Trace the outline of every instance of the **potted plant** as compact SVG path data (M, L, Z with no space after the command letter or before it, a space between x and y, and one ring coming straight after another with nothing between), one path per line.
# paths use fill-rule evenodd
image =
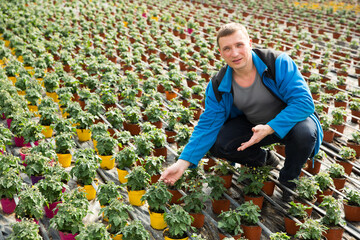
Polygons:
M68 240L75 240L75 237L79 234L81 230L84 226L83 219L88 213L89 204L84 195L84 193L81 193L75 190L63 196L63 202L57 205L58 212L50 221L50 227L55 229L59 231L60 238L63 240L67 239Z
M232 177L233 175L230 169L230 163L225 160L220 159L218 160L216 165L212 167L214 174L219 176L225 180L224 184L225 188L229 189L231 187L232 181Z
M96 139L98 136L107 135L109 134L107 130L108 129L108 125L104 123L100 122L95 124L94 124L90 127L91 135L91 139L92 139L95 151L97 151L97 141Z
M28 143L30 144L31 142L35 144L36 145L38 145L39 141L39 140L44 138L44 136L42 133L42 127L33 121L31 120L29 120L24 122L24 125L21 126L19 134L23 139L24 144Z
M308 206L311 206L304 201L308 201L312 203L315 203L316 199L316 194L319 189L320 189L318 184L319 183L315 182L314 178L308 177L300 177L302 178L292 180L296 185L295 191L297 194L297 196L295 200L296 202L300 202ZM310 216L312 211L312 206L307 212L309 217Z
M77 240L110 240L112 239L106 228L104 224L100 223L90 223L84 228L80 231L79 235L78 235L74 238Z
M331 125L332 121L329 115L325 114L322 114L320 118L320 121L323 129L324 135L324 136L323 140L329 143L331 143L332 142L335 135L335 132L331 130Z
M112 128L110 128L108 129L112 137L115 133L114 129L121 130L123 126L124 118L122 112L119 108L111 108L106 111L105 116L109 123L111 124Z
M241 215L239 211L235 210L228 210L230 211L225 211L223 212L219 215L218 228L222 229L225 232L229 234L235 239L239 239L243 233L243 230L241 226ZM219 235L220 239L224 239L226 237L221 233L219 233Z
M166 211L164 218L166 223L168 227L169 228L165 229L163 234L165 238L174 239L181 239L186 240L188 239L187 235L187 231L195 229L191 226L193 219L181 206L177 205L173 205L167 213Z
M58 96L56 92L56 91L59 87L59 83L60 83L59 77L56 73L53 72L47 73L43 79L43 83L46 91L46 95L50 97L55 101L53 102L59 102Z
M325 172L321 172L314 176L314 180L318 183L319 187L319 189L316 195L317 201L319 203L321 203L325 195L326 196L334 194L332 188L334 187L334 183L333 180L329 174L330 173Z
M39 116L37 115L38 109L38 105L41 98L40 87L35 85L33 86L29 86L25 91L25 98L28 102L29 103L28 106L29 110L35 114L35 116Z
M187 125L178 124L176 125L175 126L175 132L177 133L175 137L175 140L178 147L183 146L185 146L188 142L190 138L191 134L191 130L190 129Z
M295 203L292 201L288 204L290 204L290 208L287 209L287 216L284 216L284 220L286 232L290 235L295 235L297 231L298 231L300 227L294 219L295 218L296 219L302 223L304 222L306 217L308 216L306 211L311 208L301 203Z
M58 119L57 110L58 109L47 107L45 108L41 108L39 111L40 116L39 124L43 126L45 128L42 130L42 134L46 137L44 138L51 138L53 134L53 124L55 124Z
M148 231L145 228L140 220L137 220L129 222L129 224L124 227L123 232L123 240L131 240L135 239L142 240L150 240L150 236Z
M313 218L307 218L304 223L301 224L300 227L299 231L296 232L295 238L306 240L320 240L323 234L327 229L320 221L312 219Z
M184 205L183 207L185 211L189 212L189 214L195 219L192 223L193 228L194 227L199 228L203 227L205 218L204 214L201 212L205 209L205 205L204 203L209 197L202 189L203 183L204 185L204 180L200 179L191 180L193 179L191 179L186 182L189 186L187 186L187 190L186 195L183 196L180 200L184 200Z
M112 238L116 239L122 237L122 232L124 228L127 224L129 218L128 211L133 211L133 210L132 206L126 204L122 201L120 201L116 199L112 199L109 204L100 210L99 214L103 214L104 217L108 219L109 227L108 226L108 231L111 235Z
M359 98L353 98L352 101L349 102L349 107L351 111L351 115L354 117L351 118L351 122L357 123L359 118L360 118L360 102Z
M40 234L39 231L40 229L38 224L37 224L33 221L24 219L20 222L13 223L11 227L13 231L12 232L8 237L7 239L12 240L24 239L35 240L39 240L43 239Z
M212 208L213 212L217 214L221 214L221 212L225 212L229 210L230 206L230 200L224 197L224 193L226 192L226 189L224 185L225 180L218 176L216 175L211 174L207 175L206 181L211 189L210 193L209 195L212 201Z
M352 171L353 165L354 164L350 163L356 160L356 151L353 149L348 147L342 146L340 149L339 154L341 157L341 159L337 159L337 163L338 163L343 166L347 175L350 175Z
M18 198L19 196L19 201L15 209L15 215L17 219L28 218L34 219L34 221L38 223L38 220L43 217L44 212L44 208L43 207L45 203L45 199L43 195L42 195L37 187L26 187L19 193Z
M164 182L157 182L152 185L147 189L145 194L142 196L141 201L147 201L148 205L149 205L150 221L151 226L155 229L160 230L164 229L167 226L164 220L164 215L166 208L166 203L170 200L172 196L170 192L167 191L167 188Z
M141 201L141 197L145 194L146 190L145 190L149 183L150 177L150 176L145 170L142 166L138 166L134 168L133 168L131 172L126 176L127 180L128 180L126 184L130 203L135 206L142 206L145 202Z
M165 127L165 133L167 137L166 139L168 143L174 143L175 141L176 132L175 130L177 123L178 125L178 120L179 114L175 111L169 111L167 115L166 120L167 125Z
M14 212L16 205L14 198L15 195L20 193L23 183L22 179L19 174L19 170L15 168L10 168L5 171L0 171L1 174L0 179L0 196L2 209L5 214L10 214ZM4 165L9 163L9 161L7 160L0 162L1 166L1 169L4 170L6 165ZM15 161L14 164L16 163Z
M101 162L100 167L103 169L110 169L114 168L115 164L115 159L113 155L115 151L115 147L117 146L117 140L112 137L108 135L104 134L96 137L98 154L102 161Z
M131 166L133 166L137 159L137 155L132 147L127 146L116 154L115 156L115 160L117 164L117 168L118 176L120 183L125 183L127 182L127 178L126 177L128 173L127 168L131 168Z
M153 184L157 182L161 175L161 171L163 167L163 163L167 162L163 156L147 156L142 162L142 166L144 167L146 171L151 177L151 182L149 183Z
M354 221L359 222L360 220L360 214L359 216L360 210L360 193L358 190L352 189L348 189L348 188L344 191L346 192L345 196L346 198L343 205L344 205L345 219L349 221Z
M331 164L327 171L332 179L333 179L334 184L336 189L340 191L342 188L343 190L346 181L345 174L346 174L343 166L337 163L332 163L334 164Z
M304 170L307 171L312 174L315 175L318 173L319 173L321 166L322 162L326 159L327 156L325 152L321 150L319 150L319 152L314 156L314 160L312 161L311 159L307 160L306 167L305 166Z
M346 118L347 113L343 107L338 107L340 108L335 108L331 113L331 114L333 118L331 123L331 127L335 129L340 133L335 133L335 137L340 137L341 135L344 131L345 126Z
M50 167L50 159L44 156L39 153L35 153L28 156L27 157L26 162L27 166L25 168L25 172L31 179L31 181L33 185L39 181L40 180L44 178L44 174L46 170L46 168Z
M258 223L260 215L260 210L258 206L256 205L251 201L242 204L236 209L238 210L241 217L241 225L243 229L245 237L249 239L260 239L262 230Z
M59 180L61 180L58 176L46 175L44 179L40 180L35 186L37 186L39 190L44 197L46 202L46 204L44 207L45 213L48 218L53 218L56 214L58 210L54 208L60 203L61 203L61 198L64 187L64 183Z
M70 175L71 175L77 178L77 182L80 189L78 190L84 191L88 200L93 200L96 196L96 191L93 186L93 182L96 176L96 169L98 168L98 164L101 159L95 154L93 149L86 149L78 150L74 155L75 159L76 157L75 165L70 171Z
M323 234L326 239L334 239L334 240L338 239L338 240L342 239L342 237L344 230L343 226L347 223L343 220L342 215L341 217L342 213L340 206L340 200L336 200L334 197L330 196L325 196L322 202L319 206L325 208L325 215L322 217L321 222L329 229Z
M11 131L7 128L1 125L0 126L0 152L3 153L6 151L6 146L11 145L12 143L12 139L13 135Z
M151 138L149 134L147 133L140 133L140 134L135 136L134 139L134 145L136 146L136 150L135 150L138 156L142 157L149 156L151 153L154 147L154 143L151 140Z
M94 117L91 113L84 111L80 110L74 117L75 122L76 126L76 131L79 138L79 141L83 142L88 141L91 139L91 132L89 128L93 123L95 118Z
M102 207L104 207L110 204L110 202L114 199L120 199L121 197L120 192L117 190L121 187L114 184L116 183L112 182L107 182L109 183L101 184L98 189L97 199L99 200L101 208Z
M72 134L68 132L65 132L60 134L55 137L55 143L56 147L55 151L59 160L60 164L65 168L69 167L71 163L72 156L70 152L71 148L75 147L75 143Z
M356 154L355 158L358 158L360 155L360 133L356 131L350 134L353 136L349 139L348 139L347 143L347 147L349 147L355 150Z
M124 129L128 131L133 135L138 135L140 132L140 127L138 124L140 120L141 112L139 107L137 106L126 106L123 111L124 116L125 120L123 123L124 127Z
M334 95L334 103L335 107L342 107L346 109L347 105L348 97L347 93L341 92L339 92Z
M147 121L148 121L154 125L158 128L162 129L162 121L160 120L164 119L165 116L167 112L164 110L162 108L158 102L154 101L147 106L144 112L145 116L147 117Z

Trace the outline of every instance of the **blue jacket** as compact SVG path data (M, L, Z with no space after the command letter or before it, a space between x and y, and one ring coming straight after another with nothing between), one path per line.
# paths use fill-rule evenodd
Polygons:
M276 78L275 81L265 76L265 71L267 71L267 67L261 59L252 50L252 59L256 68L260 75L265 86L287 105L276 117L267 123L275 132L278 137L284 138L287 134L297 123L302 121L309 117L316 123L317 129L317 139L314 151L314 155L318 153L323 137L323 132L320 122L314 113L315 110L313 101L308 87L306 83L293 60L287 54L282 53L276 58L275 65ZM223 94L220 102L217 101L211 81L209 83L206 90L205 110L196 126L188 143L179 158L188 161L196 166L200 160L209 150L215 142L220 129L228 118L234 118L243 113L233 105L233 96L231 92L232 78L232 68L227 66L226 72L217 90Z

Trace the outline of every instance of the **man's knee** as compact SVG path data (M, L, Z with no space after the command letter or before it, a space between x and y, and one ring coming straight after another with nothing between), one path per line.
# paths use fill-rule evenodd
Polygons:
M315 144L317 137L317 131L316 126L312 119L308 119L297 124L294 127L290 132L289 140L293 142L294 143L299 145L299 147L306 145L314 146L312 145Z

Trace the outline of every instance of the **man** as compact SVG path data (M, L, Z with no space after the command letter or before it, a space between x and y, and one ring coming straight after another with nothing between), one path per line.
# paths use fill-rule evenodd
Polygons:
M278 54L273 51L265 50L252 50L252 42L244 26L238 23L230 23L221 27L218 33L217 40L220 54L227 64L213 77L212 81L208 84L206 92L205 109L188 143L180 156L178 161L164 171L161 178L167 184L173 185L191 164L197 165L200 160L209 150L214 156L224 158L230 161L253 166L270 165L274 167L280 162L274 154L259 147L278 142L285 144L286 157L284 165L279 174L279 181L287 187L294 189L295 185L291 180L298 178L302 167L308 158L318 152L323 135L320 123L314 113L314 104L307 85L295 64L289 56L284 53ZM291 194L283 189L283 201L291 201ZM271 80L271 71L275 71L274 76ZM264 61L269 65L273 64L272 69L267 66Z

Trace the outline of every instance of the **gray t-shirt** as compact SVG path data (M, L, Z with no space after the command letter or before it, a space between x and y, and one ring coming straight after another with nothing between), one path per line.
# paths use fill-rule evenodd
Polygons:
M269 91L262 82L261 77L257 71L254 83L250 86L245 88L238 85L235 80L232 80L232 84L234 96L234 103L237 108L243 112L249 121L255 125L260 124L265 124L274 118L285 107L284 103L274 96Z

